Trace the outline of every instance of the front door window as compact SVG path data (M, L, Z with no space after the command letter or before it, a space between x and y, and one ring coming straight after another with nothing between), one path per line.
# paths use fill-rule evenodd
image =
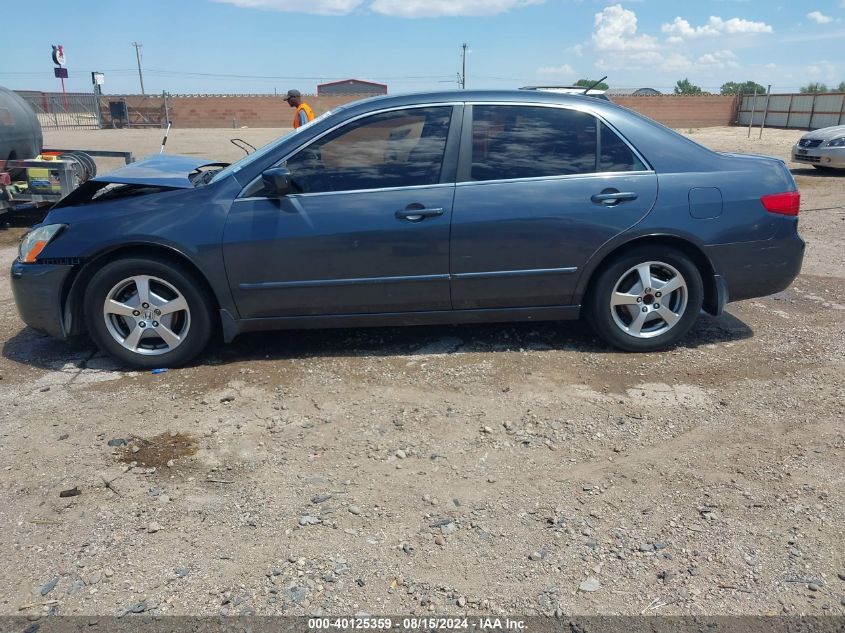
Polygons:
M432 185L440 182L443 159L452 111L451 105L410 109L381 113L350 124L314 142L287 160L286 167L290 170L295 188L302 194Z

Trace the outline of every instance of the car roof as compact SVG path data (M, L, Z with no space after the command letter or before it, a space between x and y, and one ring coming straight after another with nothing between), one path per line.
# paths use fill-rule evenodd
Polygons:
M349 103L341 107L350 114L384 108L412 105L465 102L499 102L551 104L588 104L592 107L610 105L609 101L599 100L589 95L533 90L448 90L445 91L410 93L398 95L381 95Z
M576 94L580 93L585 95L586 86L558 85L532 85L521 87L520 90L552 91L559 90L571 91L571 93ZM601 89L591 88L586 93L592 93L603 94L605 91Z

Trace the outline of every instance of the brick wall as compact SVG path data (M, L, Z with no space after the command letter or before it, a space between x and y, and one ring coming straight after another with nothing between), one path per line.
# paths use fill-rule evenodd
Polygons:
M175 96L169 99L170 107L170 116L174 126L202 128L207 127L292 127L295 110L279 97L271 95L265 96ZM318 97L305 95L304 100L311 106L317 116L341 104L361 98L352 96Z
M286 127L292 126L294 110L277 95L175 95L168 98L170 119L175 127L190 128ZM732 125L736 119L737 98L730 96L692 96L659 95L655 96L632 96L614 97L614 102L643 114L673 128L724 126ZM152 120L163 120L163 97L143 97L130 95L125 97L104 97L103 101L125 98L130 108L149 113ZM327 97L306 95L304 99L314 110L318 116L331 108L362 98L348 95ZM157 119L152 115L157 112L162 113ZM109 121L104 118L104 125L109 126Z
M669 127L674 128L709 127L733 125L736 119L738 100L735 96L716 96L655 95L657 96L621 96L612 98L613 102L636 111Z

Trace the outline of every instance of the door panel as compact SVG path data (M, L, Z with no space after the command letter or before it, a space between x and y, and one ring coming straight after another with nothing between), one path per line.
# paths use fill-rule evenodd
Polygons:
M498 308L569 305L580 268L601 245L640 220L651 209L657 194L657 178L619 136L590 113L562 108L486 104L467 107L460 161L452 224L450 263L453 309Z
M567 305L573 293L578 271L599 246L635 223L649 211L656 197L657 187L655 174L596 176L513 182L462 183L456 190L452 229L451 260L453 307L457 309ZM607 189L638 193L637 199L610 206L593 202L590 197Z
M224 233L224 254L230 286L241 318L247 318L442 310L451 309L449 282L449 235L454 191L455 169L461 122L461 107L440 106L391 109L362 117L329 132L296 151L283 165L290 171L291 187L299 193L274 198L267 194L260 179L249 185L233 204ZM456 126L450 125L455 108L459 113Z
M454 184L420 188L288 196L280 200L250 198L237 201L233 204L224 234L224 253L230 284L241 318L305 315L393 312L420 310L447 310L451 308L448 275L448 246ZM424 209L443 209L443 213L415 221L396 216L411 206Z

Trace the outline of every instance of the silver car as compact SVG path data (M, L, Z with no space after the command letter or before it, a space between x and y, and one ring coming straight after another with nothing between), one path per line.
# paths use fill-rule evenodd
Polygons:
M791 159L795 162L812 164L813 167L820 169L845 168L845 125L836 126L818 129L807 133L793 146Z

